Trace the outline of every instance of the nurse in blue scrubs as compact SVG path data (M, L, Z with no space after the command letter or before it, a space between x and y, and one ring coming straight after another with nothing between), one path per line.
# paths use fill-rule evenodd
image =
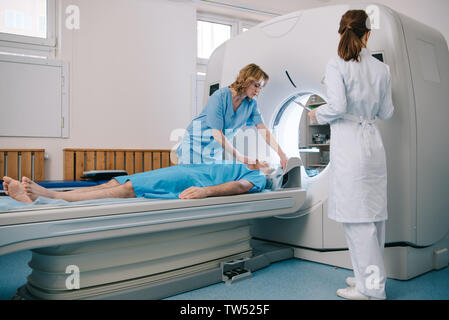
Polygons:
M260 67L254 64L249 64L242 69L234 83L229 86L220 89L213 93L201 114L196 117L189 126L179 146L176 151L179 164L217 163L223 160L225 152L231 155L233 159L245 164L257 163L258 159L252 159L238 152L230 142L242 126L256 126L259 132L266 142L279 155L281 164L284 170L288 159L271 133L266 127L257 106L257 102L254 98L258 95L262 87L266 85L269 77Z

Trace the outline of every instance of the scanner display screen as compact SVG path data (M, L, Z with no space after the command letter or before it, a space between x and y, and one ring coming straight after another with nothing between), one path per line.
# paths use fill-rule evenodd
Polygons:
M209 96L210 96L216 91L219 89L219 83L218 83L211 85L209 89Z
M384 58L382 53L376 53L374 54L371 55L380 61L383 62L384 62Z

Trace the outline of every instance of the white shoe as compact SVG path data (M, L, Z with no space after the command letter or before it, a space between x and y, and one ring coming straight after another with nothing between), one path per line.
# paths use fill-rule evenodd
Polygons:
M355 277L347 277L345 283L346 281L346 284L350 287L355 287L356 285L356 281Z
M356 288L357 287L347 287L349 288L341 289L337 290L337 295L343 298L351 300L384 300L372 297L367 296L359 292Z

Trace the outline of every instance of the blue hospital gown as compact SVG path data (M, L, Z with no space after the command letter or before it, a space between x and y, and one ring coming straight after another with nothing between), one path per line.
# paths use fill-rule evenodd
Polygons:
M232 101L232 95L229 87L224 87L214 92L209 99L201 114L196 117L188 127L180 145L176 150L179 164L204 163L214 163L223 160L223 154L224 150L220 144L213 138L212 129L221 130L225 136L230 141L237 134L238 130L244 126L256 126L263 123L263 119L258 109L257 103L255 99L250 100L244 99L238 109L234 113Z
M260 192L265 188L266 182L266 178L264 174L257 170L250 170L246 165L240 164L193 164L189 165L179 165L127 176L121 176L113 178L121 184L131 181L133 186L136 197L167 199L177 199L182 192L186 189L193 186L200 187L204 187L222 184L227 182L238 181L243 179L251 182L254 186L249 192Z

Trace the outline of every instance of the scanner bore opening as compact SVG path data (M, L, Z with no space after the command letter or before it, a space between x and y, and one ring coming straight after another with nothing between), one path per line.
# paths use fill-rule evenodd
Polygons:
M314 108L327 103L324 99L318 95L313 93L299 93L289 98L279 109L276 115L272 130L281 147L288 157L300 157L303 163L306 173L308 177L314 177L318 175L328 166L330 159L330 126L313 123L307 115L308 111L300 105L313 110Z

